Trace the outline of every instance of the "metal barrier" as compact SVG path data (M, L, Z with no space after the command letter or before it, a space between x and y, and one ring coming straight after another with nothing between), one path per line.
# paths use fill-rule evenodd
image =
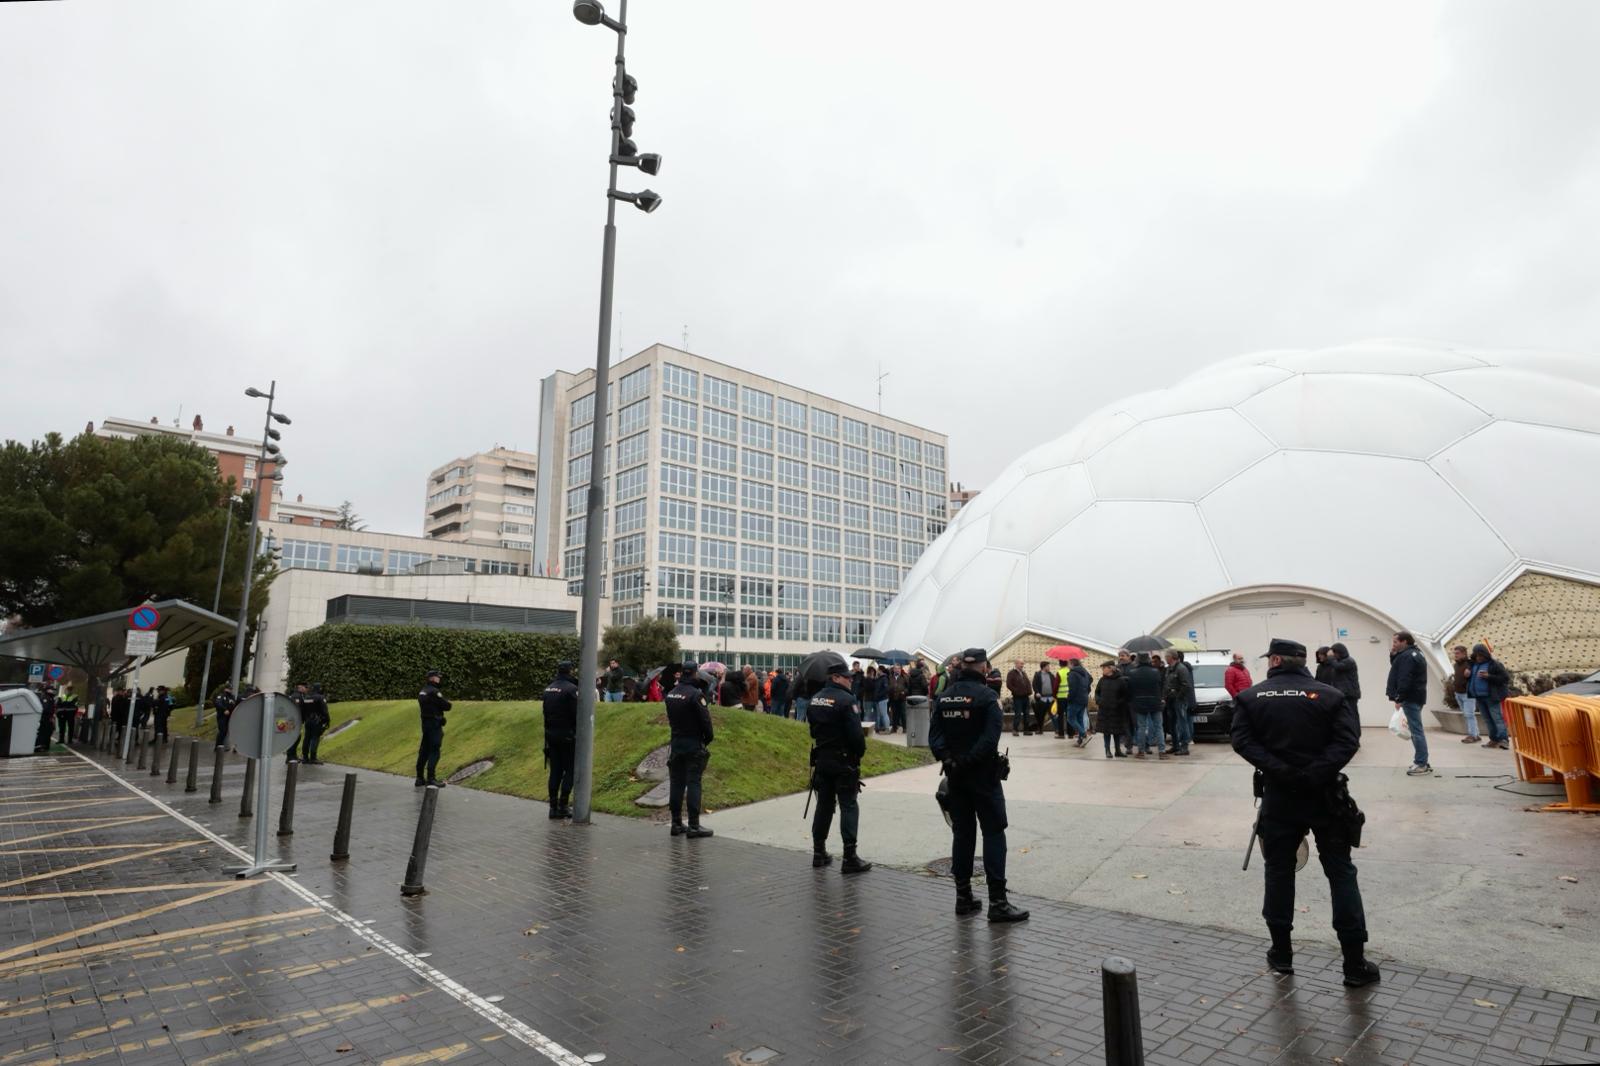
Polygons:
M1550 692L1542 696L1527 696L1505 699L1501 709L1516 751L1518 775L1528 781L1562 784L1566 791L1566 802L1546 805L1544 810L1600 811L1600 707L1600 700ZM1548 767L1552 774L1543 774L1528 765Z

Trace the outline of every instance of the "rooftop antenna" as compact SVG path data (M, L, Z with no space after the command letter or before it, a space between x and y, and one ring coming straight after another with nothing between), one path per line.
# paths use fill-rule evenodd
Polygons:
M883 371L881 361L879 364L879 372L877 378L877 387L878 413L882 415L883 384L882 383L885 378L889 376L889 372Z
M687 324L683 325L682 340L682 351L689 352L689 333Z
M176 428L181 427L182 404L180 404L173 422L173 426Z

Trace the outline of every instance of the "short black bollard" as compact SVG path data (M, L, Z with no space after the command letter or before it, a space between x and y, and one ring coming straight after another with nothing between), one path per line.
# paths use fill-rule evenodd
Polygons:
M124 765L132 763L135 757L135 749L141 748L143 741L143 729L135 731L129 744L127 752L123 759Z
M226 752L221 748L215 748L213 775L211 779L208 802L212 804L221 803L223 798L222 794Z
M161 773L161 746L163 739L170 746L170 738L155 738L151 747L150 772L149 777L159 777Z
M239 817L244 818L252 817L253 809L253 802L255 790L255 781L257 760L247 758L239 813Z
M189 746L189 753L185 789L185 793L193 793L198 791L198 758L199 744L198 740L191 739Z
M147 752L147 745L141 742L137 745L138 749L136 767L137 770L142 770L146 768ZM154 738L152 738L152 745L154 742Z
M423 881L439 789L434 786L428 786L425 791L411 855L409 859L404 881L401 887L402 895L408 897L427 893Z
M181 742L171 742L170 746L168 771L165 780L167 784L176 784L178 764L181 746Z
M349 859L349 844L355 792L358 774L347 773L344 778L343 792L333 848L330 861L343 861Z
M287 764L283 801L280 813L280 820L277 834L279 837L293 835L293 821L298 770L299 763L291 762Z
M1143 1066L1142 1027L1139 1008L1136 970L1132 962L1122 957L1112 956L1102 962L1103 1020L1107 1066Z

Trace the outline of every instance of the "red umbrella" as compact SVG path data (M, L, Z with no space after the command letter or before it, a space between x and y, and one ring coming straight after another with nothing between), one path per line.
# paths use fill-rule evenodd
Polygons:
M1067 661L1073 659L1082 659L1087 657L1086 652L1078 646L1072 645L1060 645L1049 648L1045 654L1047 658L1059 661Z

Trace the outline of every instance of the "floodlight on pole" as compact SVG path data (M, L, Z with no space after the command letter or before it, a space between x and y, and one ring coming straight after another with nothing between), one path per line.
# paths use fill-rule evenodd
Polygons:
M662 197L654 191L647 189L637 193L631 193L616 191L609 193L612 198L632 203L644 213L651 213L659 207L662 201Z
M285 425L291 424L291 420L288 416L277 413L271 413L272 420L280 424Z
M245 396L252 398L262 398L269 395L253 387L248 387L245 391Z

